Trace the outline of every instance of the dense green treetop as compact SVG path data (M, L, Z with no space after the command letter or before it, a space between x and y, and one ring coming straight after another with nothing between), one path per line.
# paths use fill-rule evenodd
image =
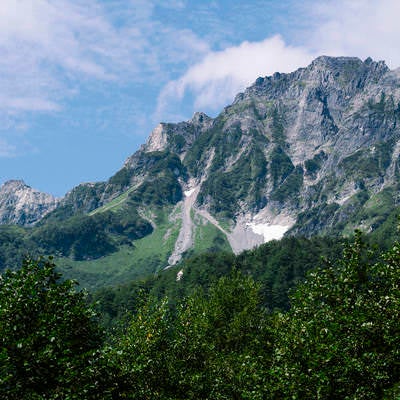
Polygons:
M43 260L36 261L27 259L18 271L7 271L1 276L0 283L0 397L10 399L73 398L74 393L79 392L81 384L89 384L85 375L102 340L102 333L98 326L94 310L87 306L84 293L74 291L74 281L60 281L60 277L51 261Z

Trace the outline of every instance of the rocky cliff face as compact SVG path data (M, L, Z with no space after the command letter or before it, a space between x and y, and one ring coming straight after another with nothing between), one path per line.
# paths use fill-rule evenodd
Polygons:
M17 180L11 180L4 183L0 188L0 224L8 224L31 225L43 218L46 214L55 209L59 201L51 195L43 193L28 186L23 181Z
M360 224L372 230L377 222L370 211L384 198L387 203L386 191L395 193L398 182L400 96L398 71L390 71L384 63L368 59L319 57L309 66L289 74L275 74L271 77L260 78L216 118L208 142L215 153L197 202L215 214L228 213L228 217L238 220L243 215L247 223L260 222L273 222L274 218L283 216L292 221L292 232L310 234L350 229ZM202 155L212 153L199 145L199 140L185 158L188 166L194 173L205 170ZM392 197L387 207L396 205L396 195ZM221 187L225 187L230 196L222 195ZM200 169L195 165L200 159Z
M258 79L214 120L199 113L190 121L178 124L161 124L152 134L147 144L125 164L135 170L140 164L139 160L148 157L156 150L178 155L188 176L179 181L186 193L196 193L196 200L191 199L195 211L215 220L228 223L230 230L227 234L233 249L237 241L247 247L267 238L270 234L290 228L292 233L306 234L351 232L356 226L369 230L375 229L397 203L397 191L399 180L400 122L400 71L390 71L384 63L345 57L335 58L322 56L306 67L289 74L278 74Z
M106 182L81 185L71 191L48 217L62 220L78 213L97 213L103 210L120 209L124 203L136 209L156 227L148 216L152 207L174 207L174 218L181 221L175 245L170 257L170 264L177 262L182 254L196 245L198 227L210 224L228 240L233 250L238 251L280 236L285 233L310 235L347 233L358 227L368 230L376 229L398 204L400 139L400 70L390 71L384 62L344 57L335 58L322 56L308 66L292 73L261 77L215 118L197 112L191 120L175 124L162 123L156 127L145 144L125 162L124 167Z

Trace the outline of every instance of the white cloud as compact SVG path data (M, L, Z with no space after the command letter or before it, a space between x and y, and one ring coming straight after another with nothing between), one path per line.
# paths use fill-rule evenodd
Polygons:
M193 96L193 110L205 110L216 111L226 104L233 100L234 95L252 83L259 76L270 75L276 71L289 72L306 65L315 57L321 55L344 56L357 56L363 59L369 56L376 60L385 60L392 69L400 66L400 53L399 48L400 26L398 19L400 12L400 2L396 0L338 0L334 2L327 0L319 2L308 0L302 8L300 18L308 19L307 27L292 33L297 43L302 42L303 47L287 45L279 34L259 42L244 42L237 46L227 48L221 51L209 51L200 62L189 67L187 71L178 78L167 83L159 94L155 119L177 119L173 111L180 108L179 103L187 100L187 94Z
M0 96L0 109L6 109L10 111L56 111L60 110L59 105L51 101L46 100L41 98L23 97L8 97Z
M164 87L158 99L157 115L168 113L168 107L174 102L182 100L188 90L195 96L194 107L199 110L206 108L216 110L232 100L234 95L252 83L259 76L269 75L277 71L288 72L306 64L311 61L314 55L302 47L293 47L286 45L282 38L277 35L259 42L244 42L235 47L230 47L222 51L208 53L202 61L189 68L185 74L178 79L170 82Z
M80 76L97 79L112 79L115 73L113 64L119 64L123 50L114 29L102 16L94 1L88 0L85 7L77 1L51 0L2 0L0 8L0 50L2 55L0 63L1 111L6 113L9 109L25 111L47 111L56 109L55 103L68 94L67 81Z
M371 57L378 60L385 60L391 68L397 68L400 64L400 54L399 47L400 27L399 21L400 9L400 2L396 0L338 0L334 2L323 2L314 7L312 13L312 19L318 22L316 27L307 40L309 46L321 53L337 55L357 56L361 58Z
M90 125L89 131L108 120L108 125L123 126L129 123L133 126L129 131L148 131L149 127L143 128L143 117L148 121L149 112L132 112L133 104L140 100L143 90L156 91L161 84L182 72L188 63L197 62L209 49L207 43L187 28L181 28L161 20L162 14L157 14L159 0L0 0L0 157L9 157L32 152L30 129L35 130L35 117L50 113L58 113L58 118L68 120L69 125L76 123L69 113L86 107L85 121L80 121L80 126ZM167 6L173 10L184 9L184 1L177 0ZM22 125L26 133L26 144L22 143L18 135ZM123 116L128 107L130 114ZM145 104L142 109L152 107ZM122 125L121 121L128 121Z
M208 51L208 46L189 30L182 31L164 25L153 19L154 5L152 1L136 0L132 1L108 0L0 0L0 85L1 89L0 113L19 110L23 112L29 111L33 112L55 110L67 98L79 91L78 87L100 81L113 81L134 83L152 79L161 74L166 75L163 65L197 60L198 55Z
M182 0L163 2L159 0L0 0L0 131L4 131L4 120L10 117L19 123L18 114L61 111L65 101L85 90L88 85L96 85L100 82L138 84L141 90L149 86L153 90L166 82L158 97L155 120L170 119L174 112L184 117L188 106L181 107L189 98L193 110L217 111L259 76L269 75L276 71L287 72L306 65L317 55L355 55L363 58L370 56L376 59L386 59L391 67L400 66L400 52L398 48L400 4L397 0L353 0L321 1L307 0L298 19L307 21L304 30L290 31L296 38L296 43L304 43L303 47L290 45L288 40L276 35L260 41L244 42L236 46L225 47L233 32L216 13L207 16L214 25L220 27L217 43L210 38L210 32L204 32L201 38L184 23L178 28L175 20L163 16L189 10L189 2ZM204 21L204 10L200 8L192 17ZM246 15L252 15L255 7L253 3ZM288 26L294 22L284 20Z
M160 2L160 7L161 7L174 10L181 10L185 8L186 6L186 2L183 0L169 0L166 2Z

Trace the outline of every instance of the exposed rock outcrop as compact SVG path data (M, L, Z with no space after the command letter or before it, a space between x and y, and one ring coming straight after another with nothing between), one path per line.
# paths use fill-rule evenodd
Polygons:
M0 187L0 224L8 224L31 225L43 218L46 214L55 209L58 203L58 199L49 194L43 193L28 186L21 180L9 180Z

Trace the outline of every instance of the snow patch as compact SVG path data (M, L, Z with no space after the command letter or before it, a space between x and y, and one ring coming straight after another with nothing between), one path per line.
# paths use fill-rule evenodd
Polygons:
M337 199L335 202L339 204L341 206L348 200L353 196L351 195L347 195L349 196L346 196L340 199Z
M192 188L192 189L184 191L184 195L187 197L191 196L194 192L196 189L197 188Z
M181 270L177 273L176 277L176 281L180 281L182 278L183 274L183 270Z
M254 233L261 235L264 237L264 242L267 242L273 240L278 240L282 238L285 233L286 232L287 232L290 227L291 226L277 225L268 224L264 223L265 224L248 223L247 225L249 226Z

